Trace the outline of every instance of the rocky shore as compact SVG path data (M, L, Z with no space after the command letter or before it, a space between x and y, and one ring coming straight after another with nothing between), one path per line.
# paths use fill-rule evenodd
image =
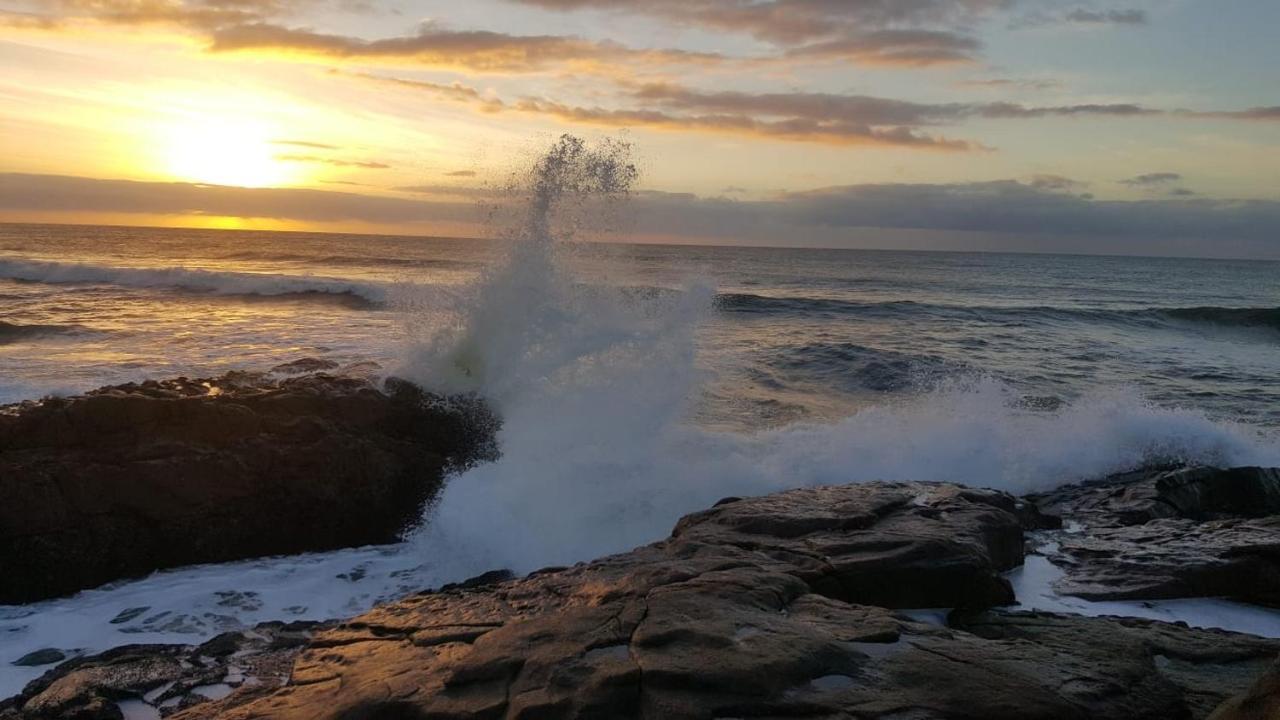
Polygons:
M0 604L27 603L177 566L392 542L420 516L420 508L436 494L447 471L493 456L497 419L473 398L440 398L403 381L372 382L356 368L340 369L329 361L303 360L263 373L232 372L216 378L151 381L103 388L83 395L0 407Z
M498 571L457 586L412 595L341 623L299 626L275 623L226 634L200 646L134 646L59 664L0 708L1 719L167 717L194 720L210 718L678 718L1077 719L1275 719L1280 703L1280 639L1135 618L1094 617L1022 610L1007 575L1039 551L1063 571L1057 590L1085 597L1152 598L1230 597L1275 608L1280 555L1276 532L1280 476L1274 469L1151 469L1024 498L993 491L930 483L874 483L800 489L758 498L730 498L681 520L667 540L569 568L548 568L520 578Z

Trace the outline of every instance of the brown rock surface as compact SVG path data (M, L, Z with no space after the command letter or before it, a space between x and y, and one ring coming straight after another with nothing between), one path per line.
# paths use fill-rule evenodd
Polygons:
M286 683L294 660L320 625L319 623L263 623L251 630L225 633L197 646L171 645L126 645L97 655L69 660L28 685L22 694L0 705L0 720L43 718L94 720L117 720L123 716L117 701L143 702L165 715L209 701L208 694L230 694L224 702L231 704L262 696Z
M996 572L1020 560L1020 532L1011 497L997 493L928 484L871 484L798 490L761 498L730 501L682 520L669 540L594 562L510 580L411 596L319 634L298 658L289 685L261 698L196 706L174 716L186 720L210 718L727 718L731 717L1068 719L1199 719L1228 695L1240 691L1280 648L1280 642L1148 621L980 611L998 600ZM948 629L923 623L871 603L970 606Z
M496 421L475 400L438 398L402 381L388 381L385 392L363 378L322 374L288 376L236 372L206 380L151 381L106 388L80 396L0 407L0 605L45 598L168 567L389 542L419 517L419 508L437 492L447 469L492 455ZM294 364L287 372L308 371Z

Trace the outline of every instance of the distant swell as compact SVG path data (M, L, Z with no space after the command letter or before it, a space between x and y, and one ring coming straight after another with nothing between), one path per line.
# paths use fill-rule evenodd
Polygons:
M223 295L280 296L300 296L311 295L345 297L366 304L381 304L386 301L387 291L385 287L372 283L363 283L335 278L202 270L175 267L163 268L141 268L44 261L0 259L0 278L30 282L57 284L104 284L135 288L166 288Z
M730 293L718 295L717 306L722 312L765 315L774 314L863 316L869 318L882 317L933 316L941 318L994 322L1004 324L1031 324L1051 322L1091 322L1152 325L1172 322L1206 324L1236 327L1257 327L1280 330L1280 308L1229 308L1219 307L1151 308L1128 310L1114 310L1041 306L1022 306L1000 307L951 305L907 301L863 302L827 298L762 296L746 293Z
M0 345L43 337L78 333L84 330L81 326L71 325L54 325L36 324L26 325L0 321Z

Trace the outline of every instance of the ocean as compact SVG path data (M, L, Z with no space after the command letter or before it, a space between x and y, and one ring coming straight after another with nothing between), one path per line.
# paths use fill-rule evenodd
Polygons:
M576 246L565 254L584 296L597 283L642 297L711 289L712 297L697 323L697 368L705 375L693 400L693 419L704 426L749 431L801 422L832 422L869 407L908 403L948 385L994 382L1030 409L1055 410L1101 393L1120 393L1138 403L1205 414L1208 419L1280 428L1280 262L1089 256L633 245ZM301 357L324 357L343 363L375 361L393 370L404 360L421 315L454 310L449 293L474 282L502 252L492 241L427 238L117 227L0 225L0 403L85 390L110 383L268 367Z
M268 232L0 224L0 404L129 381L263 369L304 357L367 364L442 391L475 391L487 396L503 416L502 459L454 477L418 532L399 545L174 570L38 604L0 608L0 698L12 694L38 672L8 663L38 647L102 649L127 642L186 642L264 620L343 617L400 594L504 567L519 571L583 560L662 538L678 517L725 497L814 484L886 479L954 481L1023 493L1162 461L1280 466L1280 263L1156 258L677 246L554 242L537 221L503 241Z

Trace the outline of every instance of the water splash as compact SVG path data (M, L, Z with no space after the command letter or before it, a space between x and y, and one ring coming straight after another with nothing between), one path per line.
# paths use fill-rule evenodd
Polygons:
M806 485L882 480L939 480L1024 492L1168 459L1231 465L1280 465L1280 440L1248 426L1215 421L1198 412L1150 406L1137 394L1109 389L1050 412L1029 410L1018 393L989 378L943 385L906 403L867 408L833 424L793 426L752 436L706 431L688 422L689 409L704 383L696 364L696 330L713 303L710 289L692 284L681 292L641 296L594 276L587 285L574 272L572 241L598 220L603 204L623 201L636 175L624 144L562 138L518 185L517 202L506 206L508 251L494 268L462 292L403 300L420 326L398 372L434 388L475 391L489 397L502 411L501 459L452 478L421 531L407 542L391 546L178 569L48 602L0 610L0 698L11 694L43 670L9 664L29 651L50 646L93 653L128 642L195 642L220 631L272 619L323 619L354 615L380 601L503 567L521 572L624 550L665 536L680 515L706 507L723 496L757 494ZM140 612L126 623L121 613Z
M617 362L616 356L644 346L663 330L659 312L627 302L619 293L576 284L564 261L586 229L598 229L611 208L625 198L639 175L626 142L606 139L593 143L565 134L526 172L513 173L504 192L505 201L489 208L494 234L506 243L504 255L473 284L461 292L452 308L428 307L415 330L415 339L401 372L425 385L456 391L478 391L504 409L538 386L565 383L594 363Z
M699 396L706 375L697 368L696 330L713 303L712 289L693 285L681 292L639 296L597 277L578 278L564 250L586 213L560 223L563 202L579 209L592 198L623 198L635 176L623 144L592 146L564 137L525 179L515 225L503 233L512 244L503 262L484 276L456 312L457 323L415 349L416 378L429 385L452 381L487 396L500 407L505 424L499 438L502 458L453 479L412 543L443 575L454 579L501 567L520 572L597 557L662 538L679 517L730 495L759 494L800 486L878 480L939 480L1024 492L1171 459L1223 464L1280 463L1280 445L1246 427L1214 422L1199 413L1153 407L1136 394L1111 390L1052 412L1028 409L1020 394L987 377L942 384L909 402L868 408L834 424L790 427L749 436L709 431L690 422L691 402Z

